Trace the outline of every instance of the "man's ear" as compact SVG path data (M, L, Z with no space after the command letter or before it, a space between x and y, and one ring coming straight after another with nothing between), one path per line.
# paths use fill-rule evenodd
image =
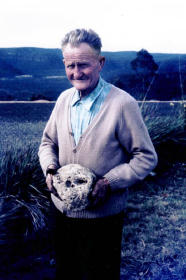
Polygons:
M105 57L104 56L100 56L99 58L99 62L101 67L101 71L103 67L105 62Z

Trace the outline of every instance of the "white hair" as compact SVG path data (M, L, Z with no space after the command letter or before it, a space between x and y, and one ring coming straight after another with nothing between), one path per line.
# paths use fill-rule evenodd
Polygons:
M75 29L66 34L61 43L62 50L64 49L67 44L71 44L73 46L77 46L82 43L86 43L89 45L99 53L101 52L101 49L102 45L101 40L97 33L90 29L89 30L83 29Z

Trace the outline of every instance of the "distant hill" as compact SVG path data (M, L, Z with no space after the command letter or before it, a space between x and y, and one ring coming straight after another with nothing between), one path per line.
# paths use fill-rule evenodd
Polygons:
M33 48L30 47L26 48L0 48L0 100L30 100L37 99L37 97L50 100L56 100L61 91L71 86L66 77L60 49L53 49ZM172 100L182 99L186 83L186 54L152 54L155 61L158 64L159 68L157 75L145 99ZM140 81L136 79L136 75L131 66L131 61L136 58L136 52L132 51L124 52L103 52L103 54L106 58L106 62L102 72L102 77L127 91L139 99L141 90L140 85ZM180 78L182 83L182 87L180 84Z
M58 49L53 49L31 48L0 48L0 57L3 58L3 62L5 61L10 65L11 65L19 71L20 71L25 75L31 75L39 77L47 76L64 75L65 75L64 68L62 64L62 58L61 51ZM4 65L0 63L0 73Z
M17 75L22 75L22 71L18 69L12 65L12 62L10 62L10 65L5 59L7 58L3 56L0 56L0 77L13 77Z

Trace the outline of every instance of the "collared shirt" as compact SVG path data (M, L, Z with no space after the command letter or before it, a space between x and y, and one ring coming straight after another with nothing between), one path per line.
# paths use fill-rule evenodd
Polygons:
M93 119L99 111L105 99L111 88L111 84L110 84L105 81L100 77L97 87L89 94L81 99L78 90L76 90L72 99L71 106L71 121L72 131L74 135L76 146L81 136Z

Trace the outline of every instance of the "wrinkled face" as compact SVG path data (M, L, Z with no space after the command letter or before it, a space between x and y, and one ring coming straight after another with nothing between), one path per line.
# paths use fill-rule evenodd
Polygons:
M90 93L96 86L98 82L99 78L100 71L102 70L104 63L105 59L101 56L91 47L86 43L82 43L79 45L74 47L69 44L64 48L63 53L64 59L63 61L65 65L66 74L68 79L71 83L80 93L82 97Z

